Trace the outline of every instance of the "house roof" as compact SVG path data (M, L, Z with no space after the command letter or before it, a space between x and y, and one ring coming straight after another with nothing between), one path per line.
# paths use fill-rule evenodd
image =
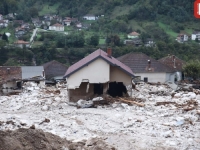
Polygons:
M16 44L28 44L30 43L22 40L19 40L14 43Z
M22 74L21 67L7 66L0 66L0 84L2 84L6 82L20 80L22 79L21 72Z
M135 73L139 73L156 72L174 72L174 69L171 68L150 57L145 54L141 53L142 52L138 52L136 53L132 52L117 58L120 61L131 68L131 70ZM149 59L151 63L149 67L148 61Z
M100 49L99 49L95 51L89 55L82 59L76 63L69 67L64 76L64 77L68 77L72 74L79 70L85 66L99 58L101 58L110 64L114 66L117 66L122 70L132 76L134 76L134 75L130 68L119 61L115 58L111 56L112 57L108 57L107 53Z
M128 34L131 36L139 36L140 34L136 32L132 32Z
M51 61L46 63L42 65L44 67L45 75L49 74L48 73L47 69L48 70L52 70L50 71L53 76L63 75L62 76L66 73L66 72L68 68L67 66L55 60L53 60Z
M64 26L58 23L55 24L51 26L55 26L58 27L62 27Z
M180 59L174 55L169 55L167 56L162 58L158 60L160 62L170 67L175 69L177 71L182 71L182 68L185 63L186 62Z
M43 66L23 66L21 67L22 71L22 77L23 81L25 79L30 79L38 76L43 77L43 73L44 69Z

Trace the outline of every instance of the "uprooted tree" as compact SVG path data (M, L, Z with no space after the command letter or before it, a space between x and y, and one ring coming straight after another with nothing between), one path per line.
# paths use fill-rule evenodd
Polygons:
M195 80L199 78L200 76L200 61L198 60L191 60L193 61L189 61L183 68L184 71L187 77L190 77L194 79Z

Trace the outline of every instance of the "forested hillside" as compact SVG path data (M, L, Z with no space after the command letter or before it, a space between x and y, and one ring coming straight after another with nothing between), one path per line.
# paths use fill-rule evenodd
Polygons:
M0 0L0 14L6 15L9 13L16 13L16 19L31 22L31 18L42 16L46 14L55 14L62 17L68 17L77 18L81 21L85 21L81 18L87 14L93 14L96 16L102 16L98 20L90 22L85 22L91 25L89 29L77 32L71 28L65 28L65 31L72 33L66 36L55 34L40 34L39 33L35 43L39 45L34 46L30 49L22 51L20 50L13 52L13 48L5 48L6 43L0 43L4 47L0 49L4 55L0 57L0 65L10 62L6 64L15 64L18 63L9 57L12 56L18 59L22 60L21 55L17 55L23 53L23 59L31 60L34 57L39 65L52 59L57 59L64 63L69 65L80 59L99 47L105 49L109 46L113 48L113 52L116 57L131 51L141 51L157 59L167 55L168 53L176 55L182 59L187 61L193 59L200 59L199 45L197 41L189 41L186 43L177 43L175 40L179 33L184 33L189 35L196 30L200 30L199 20L194 18L193 13L193 4L194 0L114 0L66 0ZM139 47L127 46L123 44L123 40L126 39L127 34L134 31L138 32L143 42L148 38L152 38L156 43L156 47ZM6 30L0 30L1 33Z

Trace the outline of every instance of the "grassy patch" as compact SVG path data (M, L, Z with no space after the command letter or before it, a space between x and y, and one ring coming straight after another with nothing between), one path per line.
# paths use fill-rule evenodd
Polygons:
M169 25L164 24L160 22L158 22L159 27L163 29L167 34L174 38L177 37L178 33L174 32L170 27Z
M1 27L0 32L2 35L5 31L5 33L10 33L11 34L9 38L8 37L9 43L13 43L17 40L14 33L14 30L7 27L8 28L2 28Z
M99 39L99 44L105 44L105 39Z
M35 47L43 45L43 42L41 41L34 41L33 45L31 46L34 47Z
M46 3L44 4L42 9L39 13L40 16L47 14L53 14L57 13L58 8L60 4L58 1L57 3L56 3L52 6L49 5L49 3Z
M117 17L118 16L120 16L128 14L131 9L131 6L127 5L123 6L119 6L115 7L115 8L112 13L111 18L113 19Z

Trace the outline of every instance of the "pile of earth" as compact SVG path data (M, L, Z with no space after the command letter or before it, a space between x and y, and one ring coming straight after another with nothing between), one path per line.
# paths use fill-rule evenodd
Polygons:
M43 132L42 130L34 129L28 129L23 128L13 131L0 131L0 150L115 150L115 148L111 146L110 146L103 141L103 139L96 138L92 138L88 140L85 140L77 142L68 141L68 140L60 138L60 137L47 132Z

